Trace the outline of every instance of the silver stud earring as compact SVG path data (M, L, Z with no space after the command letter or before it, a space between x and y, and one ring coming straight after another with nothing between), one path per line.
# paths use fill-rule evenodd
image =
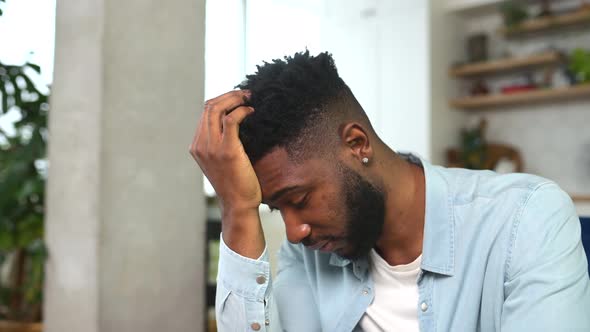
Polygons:
M362 163L366 165L367 163L368 165L369 159L370 158L365 157L363 158L362 159Z

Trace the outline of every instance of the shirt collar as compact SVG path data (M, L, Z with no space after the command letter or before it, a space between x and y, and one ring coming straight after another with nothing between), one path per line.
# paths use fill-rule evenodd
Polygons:
M455 229L454 219L452 211L452 204L453 196L447 179L440 173L441 167L434 166L423 160L422 161L425 177L426 188L424 237L423 238L422 269L432 272L452 276L454 273L454 249L455 245L454 241Z
M426 187L426 207L422 259L421 268L427 271L450 276L454 275L454 223L452 211L452 195L448 192L450 191L449 184L440 172L439 168L427 162L412 155L403 155L411 162L419 161L424 170ZM343 267L353 262L332 252L330 259L330 264L336 266ZM355 261L354 267L362 276L363 272L359 270L368 268L367 259L362 258Z

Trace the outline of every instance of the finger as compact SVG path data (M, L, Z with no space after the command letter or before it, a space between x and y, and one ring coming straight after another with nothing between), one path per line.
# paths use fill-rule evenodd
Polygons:
M208 101L206 104L205 109L209 111L208 114L209 140L210 143L215 142L220 139L223 128L222 125L223 117L228 113L232 111L236 108L245 104L251 94L246 90L235 90L237 91L232 91Z
M207 135L206 118L207 120L207 112L203 107L203 110L200 115L198 124L196 130L194 139L195 143L202 137L203 137L203 134Z
M209 100L208 99L207 103L219 103L229 98L234 98L237 96L241 98L242 98L243 103L245 103L249 100L251 92L248 90L232 90Z
M223 144L227 146L233 144L240 143L239 138L239 126L243 121L246 117L254 112L254 108L245 106L240 106L235 109L229 114L224 117L223 122L224 129L223 134Z
M208 135L207 120L207 116L208 110L204 109L201 114L195 133L193 140L190 146L190 152L193 158L197 159L199 154L204 153L203 147L204 149L207 145L206 142Z

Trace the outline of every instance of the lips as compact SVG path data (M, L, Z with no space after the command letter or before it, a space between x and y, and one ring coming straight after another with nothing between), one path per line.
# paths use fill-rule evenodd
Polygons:
M308 249L315 250L319 250L326 246L330 241L328 240L322 240L324 241L319 241L313 244L314 245L307 246Z
M312 245L306 246L308 249L313 250L318 250L322 252L334 252L336 248L336 244L333 240L329 239L325 239L327 240L323 240L316 242Z
M322 246L322 247L318 249L323 252L333 252L335 248L334 242L330 241L326 241L328 242Z

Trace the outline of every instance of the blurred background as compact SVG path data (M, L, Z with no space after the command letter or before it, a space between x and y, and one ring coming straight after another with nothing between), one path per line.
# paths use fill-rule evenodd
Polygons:
M261 63L307 49L313 54L331 51L340 73L360 101L382 139L396 151L412 152L438 165L536 174L554 180L571 195L581 220L584 241L589 241L590 191L590 1L577 0L413 0L233 0L113 1L0 0L0 217L0 331L215 331L213 304L221 223L214 192L187 151L205 100L232 89ZM273 266L285 231L279 214L260 208Z

